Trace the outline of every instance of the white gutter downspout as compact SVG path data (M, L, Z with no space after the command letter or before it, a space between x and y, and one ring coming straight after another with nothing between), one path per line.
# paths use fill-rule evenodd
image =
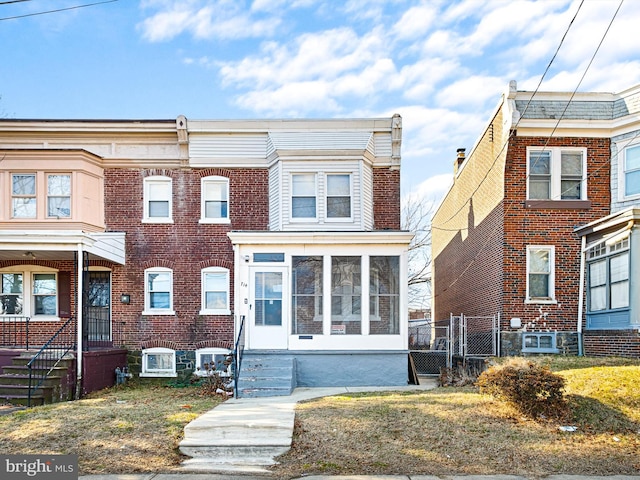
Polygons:
M578 347L578 356L583 356L583 348L582 333L583 325L582 318L583 320L584 296L585 268L586 258L586 234L581 239L581 248L580 269L579 292L578 314L577 323Z
M77 291L78 291L76 308L77 314L77 347L76 370L76 399L80 399L82 381L83 361L82 363L83 358L82 354L83 350L83 314L83 293L84 289L83 262L83 253L82 244L78 244L77 277Z

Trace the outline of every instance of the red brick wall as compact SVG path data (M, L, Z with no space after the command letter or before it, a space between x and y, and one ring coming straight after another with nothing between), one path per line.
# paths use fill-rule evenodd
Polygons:
M609 214L610 208L610 139L526 137L512 137L510 141L505 172L504 239L504 302L502 314L502 329L509 329L509 319L513 317L521 318L523 326L535 321L535 329L546 330L575 331L577 326L580 268L580 239L574 232L575 228ZM559 209L539 208L526 208L526 146L544 146L587 147L587 196L591 203L590 208ZM526 288L526 245L555 245L555 291L557 305L525 304Z
M141 344L155 340L173 341L179 349L194 349L194 343L209 340L233 342L233 316L199 315L201 304L201 268L219 266L230 269L231 301L230 308L233 312L233 250L226 233L232 230L268 230L268 175L266 169L184 169L167 171L132 169L106 169L105 174L106 222L108 231L126 231L126 265L113 268L113 320L121 332L123 346L132 349L140 349ZM149 175L165 175L173 178L173 224L143 224L143 178ZM173 300L176 316L142 316L144 305L144 270L151 267L167 267L173 270ZM200 179L211 174L229 178L229 206L230 224L200 224ZM131 294L131 303L127 305L118 302L121 293Z
M625 357L640 358L640 332L633 330L602 330L598 331L586 331L583 336L584 354L587 356L620 356Z
M386 229L395 230L400 230L400 173L399 169L390 169L376 168L373 172L373 195L374 217L374 230L381 230Z

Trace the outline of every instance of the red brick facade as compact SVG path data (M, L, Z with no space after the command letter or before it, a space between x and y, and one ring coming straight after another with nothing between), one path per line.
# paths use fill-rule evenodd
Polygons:
M579 294L580 262L580 240L574 232L575 228L595 220L609 213L610 203L610 140L602 138L560 138L534 137L512 137L509 143L505 173L503 286L504 296L502 311L502 329L509 329L509 318L520 317L523 325L531 324L533 329L547 329L563 331L576 331ZM583 147L587 149L587 198L590 203L581 208L562 208L561 200L555 203L556 208L526 208L527 147L545 145L549 147ZM556 304L525 304L526 288L526 251L528 245L555 245L555 288Z
M153 341L172 341L176 350L195 349L195 343L205 341L232 342L234 324L232 315L200 315L201 303L201 269L214 266L227 268L230 272L230 284L233 285L233 250L226 233L232 230L266 230L268 223L268 174L266 169L182 169L178 170L106 169L105 174L105 214L108 231L126 232L126 266L114 266L112 282L114 302L112 312L113 324L119 324L122 344L130 349L139 349ZM173 224L143 224L143 178L152 175L171 176L173 187ZM175 315L148 316L140 314L144 309L144 269L153 267L165 267L173 270L173 296ZM229 178L229 224L199 224L201 208L200 186L201 178L213 175ZM126 293L131 296L130 304L119 304L119 296ZM233 289L230 290L230 308L233 312Z
M377 168L373 170L374 177L373 182L374 227L375 230L400 230L400 173L399 169L389 169Z

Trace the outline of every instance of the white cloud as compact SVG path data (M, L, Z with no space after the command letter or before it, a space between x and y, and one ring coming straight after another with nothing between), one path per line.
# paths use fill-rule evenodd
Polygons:
M448 107L469 107L473 108L486 104L489 99L494 99L496 104L500 95L505 88L507 82L500 78L487 76L473 75L472 76L464 77L440 89L436 97L438 105Z

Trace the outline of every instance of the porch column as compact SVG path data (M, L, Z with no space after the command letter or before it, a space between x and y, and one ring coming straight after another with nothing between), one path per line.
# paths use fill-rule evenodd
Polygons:
M83 251L82 244L78 244L77 259L77 293L78 291L76 308L77 316L77 354L76 363L77 367L76 390L76 399L80 399L82 380L83 358L82 354L83 350L83 294L84 290L83 259Z

